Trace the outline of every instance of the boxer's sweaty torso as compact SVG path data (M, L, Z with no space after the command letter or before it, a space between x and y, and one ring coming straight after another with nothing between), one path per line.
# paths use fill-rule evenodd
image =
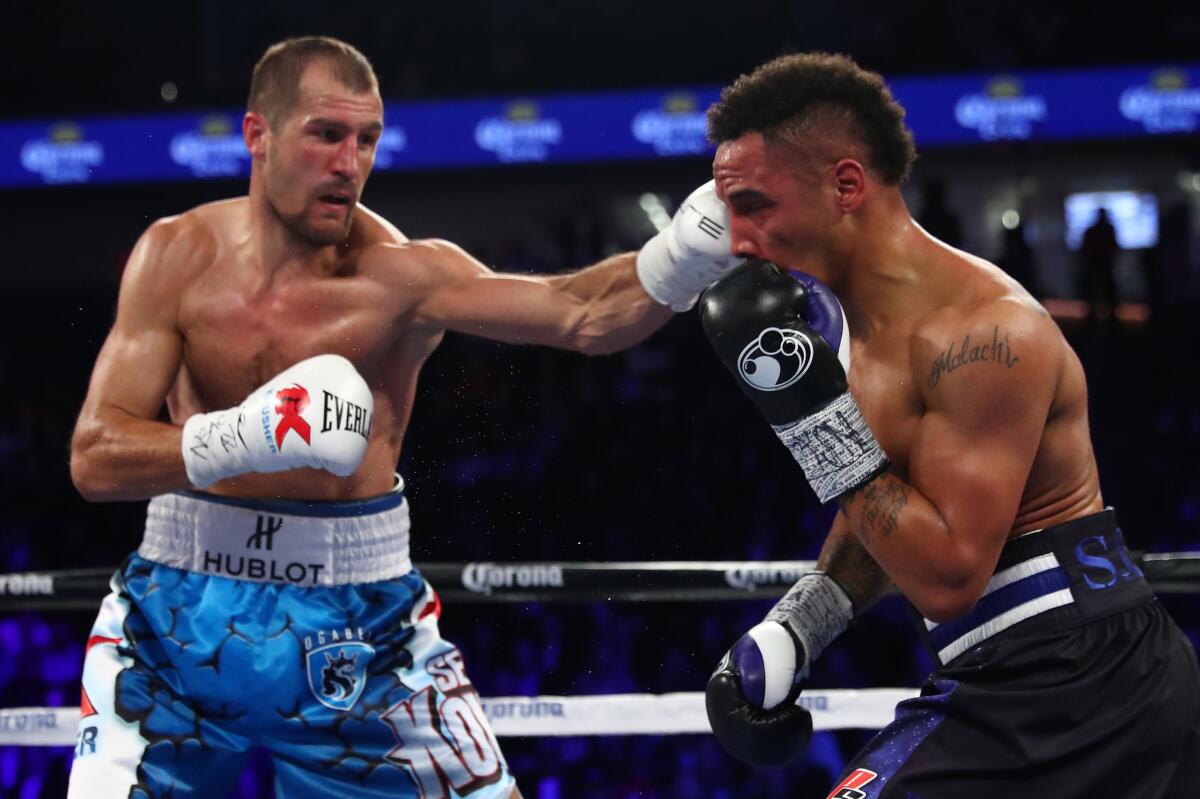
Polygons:
M237 476L217 483L206 493L182 491L152 498L142 544L118 571L92 632L83 675L83 710L70 787L72 797L224 796L255 747L270 751L280 796L511 797L515 785L456 648L439 634L440 601L408 559L408 504L395 471L421 365L441 339L441 329L415 319L416 304L452 277L387 223L360 207L344 244L268 271L254 250L247 200L208 204L160 224L151 274L130 291L179 337L178 363L167 399L172 421L180 425L192 414L238 405L255 387L298 361L326 352L350 359L373 391L374 419L364 464L348 479L311 469Z
M972 380L983 369L1003 369L1016 358L1037 357L1053 364L1053 391L1007 543L982 594L969 613L952 620L921 620L922 634L938 666L917 698L901 703L896 716L850 763L829 799L948 799L952 797L1006 797L1023 790L1041 796L1106 796L1157 799L1194 793L1200 744L1200 682L1193 648L1156 600L1128 549L1111 510L1104 511L1088 429L1086 385L1081 364L1060 333L1039 337L1036 352L1015 351L1001 326L979 325L974 311L992 302L1032 304L1033 300L993 267L953 253L929 270L930 280L922 286L938 298L936 309L894 318L878 328L851 322L852 350L851 390L900 476L908 479L922 441L921 422L932 411L926 400L949 381ZM1010 391L1032 390L1014 382Z
M977 307L994 301L1033 304L1033 300L991 266L973 257L968 267L953 270L954 284L945 281L943 270L930 270L944 284L932 290L947 298L944 306L932 312L889 321L885 330L872 331L869 325L857 325L851 314L851 368L848 378L851 391L900 478L908 479L909 460L919 422L927 411L922 393L946 379L970 379L970 374L955 375L960 368L1003 368L1010 359L1023 357L1006 344L1003 329L986 336L943 336L938 332L953 315L966 320ZM1052 403L1009 538L1102 510L1096 465L1088 430L1086 381L1080 361L1060 334L1041 345L1060 362Z
M347 241L336 249L336 259L320 268L284 268L270 276L259 266L251 244L248 200L243 198L201 206L168 223L179 228L157 268L176 275L177 304L173 310L183 343L182 363L167 400L172 422L182 424L190 415L236 405L254 388L296 362L323 352L348 357L372 388L375 406L374 421L364 465L348 478L338 480L319 470L303 469L269 475L247 474L225 480L209 489L214 493L232 496L319 499L354 499L388 492L411 411L420 366L441 340L441 330L420 329L406 322L405 314L432 280L416 256L397 261L397 247L389 247L386 258L372 257L385 245L404 245L405 238L381 218L359 207ZM400 274L397 263L411 268L411 274Z

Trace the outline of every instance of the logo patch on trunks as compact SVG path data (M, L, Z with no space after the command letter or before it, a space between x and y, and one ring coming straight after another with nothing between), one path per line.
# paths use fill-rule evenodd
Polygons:
M868 794L860 788L871 782L879 775L875 772L860 768L849 774L829 795L826 799L865 799Z
M307 651L307 671L309 686L316 698L324 705L334 710L349 711L361 695L365 686L367 666L375 653L373 646L360 641L348 641L339 643L333 643Z

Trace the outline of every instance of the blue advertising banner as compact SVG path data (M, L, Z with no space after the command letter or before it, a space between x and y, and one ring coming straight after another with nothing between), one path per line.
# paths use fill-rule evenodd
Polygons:
M529 163L577 163L707 155L712 149L705 139L705 110L719 95L717 86L674 90L385 104L386 129L377 149L376 169L386 171L474 167ZM1002 141L1062 141L1200 133L1200 65L1077 71L1039 72L896 78L888 83L904 107L919 148L974 145ZM176 181L249 175L250 162L241 137L241 110L0 123L0 187Z
M898 101L907 108L907 120L920 147L968 144L1010 140L1057 141L1195 133L1200 131L1200 67L1195 66L1098 70L1067 72L1030 72L1010 74L898 79L889 83Z

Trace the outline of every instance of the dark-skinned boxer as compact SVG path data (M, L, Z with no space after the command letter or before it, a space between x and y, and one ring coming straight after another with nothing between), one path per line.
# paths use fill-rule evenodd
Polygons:
M708 684L708 707L715 734L732 754L755 764L774 765L798 755L810 731L807 717L794 703L812 661L848 623L894 585L924 618L920 630L938 664L918 698L899 704L896 718L851 763L830 796L840 799L1041 796L1168 797L1193 795L1200 772L1200 677L1191 645L1157 602L1126 547L1114 513L1103 501L1088 429L1086 383L1081 364L1044 308L995 266L936 240L913 221L900 190L916 153L902 112L879 76L838 55L806 54L780 58L737 80L709 112L716 190L728 209L732 252L753 260L716 283L701 297L701 319L718 355L794 456L818 498L839 508L813 574L803 577L766 618L735 643ZM844 343L824 284L841 303L849 336L849 359L837 357Z

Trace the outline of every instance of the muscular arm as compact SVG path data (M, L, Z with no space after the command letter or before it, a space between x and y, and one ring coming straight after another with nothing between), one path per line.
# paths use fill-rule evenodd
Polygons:
M436 273L434 286L414 310L416 323L508 342L548 345L593 354L616 351L634 345L659 328L673 315L670 309L652 300L644 291L635 272L636 253L618 254L576 273L563 276L532 276L497 274L458 247L445 241L414 242L401 247Z
M189 486L181 454L181 429L155 420L179 369L183 343L175 323L178 295L162 259L173 238L172 222L160 222L150 228L137 243L123 276L115 322L99 354L71 442L71 476L78 491L90 501L141 499Z
M912 359L926 407L911 446L907 480L888 472L838 501L849 525L866 550L925 617L941 622L959 617L974 605L984 588L1011 530L1045 425L1061 365L1061 338L1053 324L1030 308L1009 302L994 302L977 312L935 321L914 340Z
M863 613L889 592L892 582L863 546L855 535L843 513L837 513L817 560L817 569L824 572L836 581L849 597L853 605L855 618Z

